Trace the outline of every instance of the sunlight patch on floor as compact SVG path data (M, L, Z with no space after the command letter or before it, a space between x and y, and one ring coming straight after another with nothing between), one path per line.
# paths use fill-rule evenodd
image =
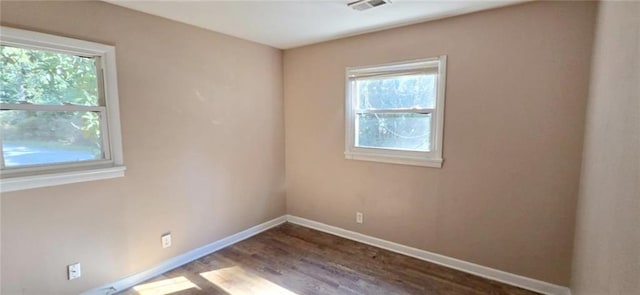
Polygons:
M231 295L296 295L296 294L280 286L250 272L244 270L238 266L234 266L221 269L200 273L200 275L223 290Z
M192 288L201 289L182 275L178 277L140 285L133 287L134 290L140 295L163 295L172 293Z

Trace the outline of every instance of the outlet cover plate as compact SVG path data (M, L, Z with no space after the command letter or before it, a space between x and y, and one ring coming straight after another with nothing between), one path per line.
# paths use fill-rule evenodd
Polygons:
M72 280L81 277L81 268L80 263L76 263L74 264L68 265L68 280Z
M171 237L171 233L166 233L161 236L162 243L162 247L165 248L167 248L171 246L172 242Z

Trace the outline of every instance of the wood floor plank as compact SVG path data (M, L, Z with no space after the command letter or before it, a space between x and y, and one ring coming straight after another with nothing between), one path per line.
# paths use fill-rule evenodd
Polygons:
M247 295L253 294L310 295L402 294L451 295L503 294L522 295L531 295L536 293L448 268L293 224L287 223L199 259L121 293L126 295L203 294L218 294ZM171 282L177 282L178 286L171 286Z

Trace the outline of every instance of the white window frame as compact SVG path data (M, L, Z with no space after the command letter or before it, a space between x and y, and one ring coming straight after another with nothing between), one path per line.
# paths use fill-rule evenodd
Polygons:
M442 151L446 78L446 67L447 55L442 55L437 57L369 66L347 67L345 76L346 84L345 115L345 158L350 159L419 166L441 168L443 163ZM370 147L356 147L356 129L355 122L358 112L365 112L357 109L357 97L353 90L357 79L389 75L396 75L406 73L415 73L418 72L437 72L435 108L392 110L366 110L370 113L428 113L432 115L431 132L431 148L429 152Z
M125 168L123 158L119 110L116 62L115 47L103 44L53 35L1 26L0 27L0 44L9 46L62 53L95 58L98 72L98 84L104 100L104 105L92 107L69 105L61 105L49 106L25 104L16 105L0 104L3 109L66 111L98 111L103 114L100 119L105 160L85 161L74 163L48 164L9 168L2 167L0 171L0 192L7 192L35 188L111 178L124 176Z

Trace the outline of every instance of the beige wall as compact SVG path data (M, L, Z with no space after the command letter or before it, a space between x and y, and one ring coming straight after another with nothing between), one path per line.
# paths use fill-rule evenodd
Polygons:
M287 201L288 213L502 270L564 285L569 283L575 212L583 138L583 129L596 3L591 2L535 2L308 46L284 52ZM366 65L435 56L448 54L447 96L444 135L444 167L440 169L415 167L344 159L344 70L346 66ZM364 212L365 223L361 225L355 223L355 211Z
M1 22L6 25L116 45L124 155L128 170L122 178L2 194L2 294L75 294L150 267L164 260L285 213L284 176L284 139L282 89L282 58L279 50L99 2L1 2ZM73 281L66 281L66 264L82 262L83 277ZM162 250L159 236L167 231L173 233L173 247Z
M1 2L0 21L5 25L112 44L117 47L123 136L127 177L3 194L0 202L2 294L71 294L101 285L155 265L161 261L285 213L284 179L286 130L287 208L289 213L491 267L563 285L569 284L575 215L596 6L594 2L536 2L390 30L285 51L284 64L279 50L99 2ZM626 7L606 3L600 17L587 134L572 286L578 294L629 293L639 288L633 275L638 273L638 186L639 149L637 88L638 75L621 56L637 56L638 47L626 48L635 31L621 27L637 21L638 5ZM449 55L443 169L423 168L344 159L344 66L374 64L440 55ZM80 280L66 281L65 265L81 261L84 275ZM174 246L162 250L158 235L171 230ZM356 210L366 213L364 225L354 224ZM625 79L611 79L623 70Z
M626 294L640 294L640 2L601 2L598 17L587 119L584 157L577 219L573 273L571 286L574 295Z

